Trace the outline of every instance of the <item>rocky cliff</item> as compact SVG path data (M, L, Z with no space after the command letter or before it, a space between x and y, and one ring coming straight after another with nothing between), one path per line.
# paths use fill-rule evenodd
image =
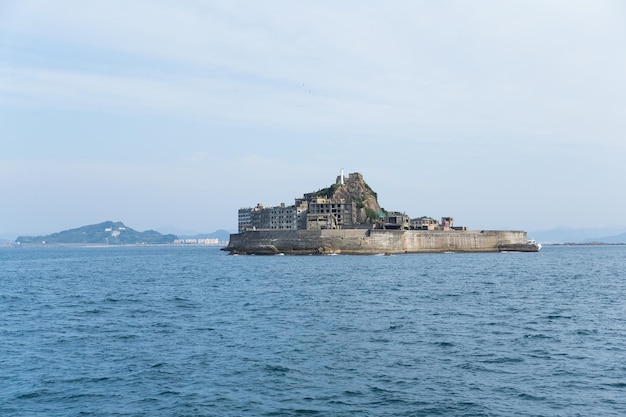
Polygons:
M327 198L334 201L347 203L354 202L358 209L357 221L360 223L372 223L378 221L381 215L385 211L380 206L377 200L377 194L364 180L362 174L354 173L343 179L343 185L340 177L338 177L336 183L329 187L318 191L314 195Z

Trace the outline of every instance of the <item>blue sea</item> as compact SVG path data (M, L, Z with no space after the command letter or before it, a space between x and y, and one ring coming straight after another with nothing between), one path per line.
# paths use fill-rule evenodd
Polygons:
M540 253L432 254L384 256L230 256L212 247L0 247L0 416L512 416L626 416L626 246L544 247Z

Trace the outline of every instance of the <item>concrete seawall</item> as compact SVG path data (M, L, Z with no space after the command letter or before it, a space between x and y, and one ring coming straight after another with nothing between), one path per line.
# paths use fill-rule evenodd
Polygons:
M455 252L499 252L499 245L524 244L528 239L525 231L439 231L364 229L336 229L334 230L271 230L249 231L231 235L229 243L225 250L232 253L251 254L372 254L428 253Z

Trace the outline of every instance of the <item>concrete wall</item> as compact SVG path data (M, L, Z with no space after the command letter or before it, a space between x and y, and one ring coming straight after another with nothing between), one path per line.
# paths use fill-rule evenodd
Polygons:
M294 254L306 254L315 253L328 254L332 253L351 254L403 253L466 252L497 252L499 244L525 243L527 239L526 232L522 231L433 231L365 229L344 229L340 230L295 230L273 231L251 231L231 235L230 241L225 250L235 253L273 254L277 253Z

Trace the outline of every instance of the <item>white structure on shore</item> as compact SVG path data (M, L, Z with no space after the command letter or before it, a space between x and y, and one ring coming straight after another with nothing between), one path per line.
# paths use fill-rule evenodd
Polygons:
M173 242L176 244L202 245L211 246L217 246L222 244L222 242L220 242L218 238L214 238L196 239L190 238L188 239L177 239Z

